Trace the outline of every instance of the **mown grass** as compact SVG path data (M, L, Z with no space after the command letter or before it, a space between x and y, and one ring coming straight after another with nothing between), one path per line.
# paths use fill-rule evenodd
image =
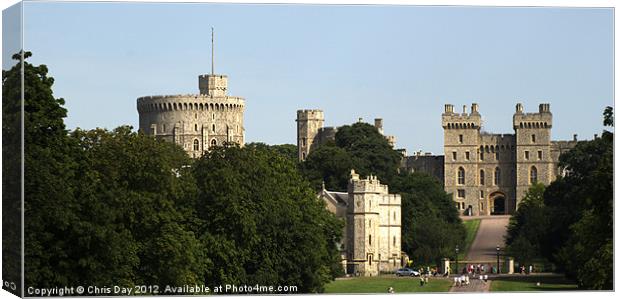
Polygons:
M463 223L466 229L465 247L460 250L459 256L459 260L463 260L465 259L472 244L475 238L480 225L481 220L479 219L473 219L469 220L463 221Z
M561 277L554 276L550 277L538 276L514 276L509 278L497 278L491 282L490 291L495 292L509 292L532 291L538 292L543 291L564 291L577 290L577 286L576 284ZM540 282L540 286L536 284Z
M424 286L420 286L419 278L415 277L397 277L381 276L379 277L360 277L348 279L343 279L334 281L328 284L325 289L325 293L336 293L340 294L349 293L387 293L387 289L390 287L394 288L395 293L430 292L448 292L451 285L451 281L446 279L438 278L430 278L429 283Z

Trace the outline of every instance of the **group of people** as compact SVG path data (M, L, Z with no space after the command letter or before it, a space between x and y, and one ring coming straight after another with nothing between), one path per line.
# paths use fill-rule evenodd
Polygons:
M462 274L467 274L471 276L473 274L484 274L487 270L488 272L488 267L487 267L483 264L479 264L475 265L471 264L470 265L466 265L463 269ZM492 266L493 272L494 274L494 269Z
M529 274L533 273L534 269L533 265L529 265L528 270L526 273L526 269L525 265L521 265L520 268L520 273L523 274Z

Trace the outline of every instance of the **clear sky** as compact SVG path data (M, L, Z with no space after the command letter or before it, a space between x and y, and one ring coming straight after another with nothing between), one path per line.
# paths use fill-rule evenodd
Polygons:
M553 139L571 139L575 132L582 140L602 131L602 110L613 103L613 9L553 8L375 6L269 5L108 3L29 3L24 6L24 47L33 53L32 64L47 64L55 81L55 96L65 98L69 112L66 122L70 128L113 128L126 123L137 127L136 97L148 95L198 93L198 75L210 72L210 26L216 29L215 71L229 76L229 94L246 98L245 126L247 142L260 141L271 144L296 143L296 109L324 109L327 127L353 123L360 117L371 123L375 117L383 117L386 134L397 136L397 147L411 151L423 150L441 154L443 143L441 115L445 103L452 103L460 113L463 104L479 103L485 130L497 133L512 133L512 116L517 102L522 102L527 113L537 111L539 102L549 102L554 116Z

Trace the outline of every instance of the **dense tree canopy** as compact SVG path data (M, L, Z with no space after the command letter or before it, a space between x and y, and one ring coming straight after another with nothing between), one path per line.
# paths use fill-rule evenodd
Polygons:
M313 150L301 165L302 172L310 181L315 189L319 188L323 182L328 190L346 191L351 169L365 176L372 174L377 176L383 184L387 184L391 193L400 193L402 200L402 249L416 262L430 263L437 262L442 258L452 256L456 245L464 245L465 229L451 198L444 190L440 182L426 174L399 173L398 169L402 158L401 154L392 148L385 137L374 127L365 123L356 123L339 127L334 142L328 142Z
M518 209L511 218L509 223L506 240L508 254L513 257L520 263L531 264L534 262L539 261L542 256L542 249L540 244L546 239L545 230L549 225L549 221L544 212L544 203L543 194L545 190L545 186L539 183L531 187L521 201Z
M242 283L268 285L286 284L299 286L302 292L322 291L323 284L332 279L338 266L338 251L335 244L341 239L342 223L329 212L297 170L295 163L286 157L271 150L250 145L244 148L233 147L215 149L207 154L195 164L194 172L199 190L197 209L203 225L201 231L210 234L209 238L236 250L234 256L227 256L228 250L216 255L214 271L208 276L212 281L226 283Z
M342 233L342 223L328 212L296 168L296 153L290 145L274 146L251 145L241 149L235 146L215 149L198 161L191 160L178 145L138 133L125 126L110 131L102 129L66 131L63 119L66 115L63 99L54 99L52 92L53 79L47 76L47 67L25 64L26 89L25 116L25 211L26 215L25 242L25 278L27 286L44 287L83 285L111 286L158 285L182 286L186 285L227 283L297 286L300 292L321 292L324 284L340 272L339 255L336 245ZM3 86L15 103L4 111L15 113L20 110L19 94L6 88L19 82L19 66L3 73Z
M605 130L601 137L590 141L581 141L570 151L560 156L560 167L566 174L553 182L545 189L541 199L541 187L532 188L511 221L507 242L515 255L521 254L521 258L525 260L535 257L543 257L553 262L570 277L576 279L580 287L590 289L613 289L613 137L613 133ZM604 113L604 125L609 126L613 125L613 110L608 106Z
M390 187L391 192L401 193L402 199L402 250L406 252L412 260L418 263L430 264L436 262L445 257L453 257L456 244L464 249L465 229L454 205L450 195L446 194L441 184L434 178L426 174L414 173L402 173L395 177Z

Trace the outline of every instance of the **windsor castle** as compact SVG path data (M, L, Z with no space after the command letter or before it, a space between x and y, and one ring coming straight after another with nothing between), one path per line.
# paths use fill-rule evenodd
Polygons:
M540 104L537 113L525 113L521 104L517 104L513 119L514 134L491 134L481 131L482 118L477 104L472 104L470 113L464 105L462 113L455 113L453 105L447 104L441 117L441 125L444 131L444 155L436 155L417 153L409 157L404 150L399 150L403 155L401 171L422 172L432 175L442 182L446 192L452 194L456 206L463 215L485 215L510 214L514 211L530 186L538 182L548 184L561 174L558 164L559 155L576 145L576 135L573 141L551 141L552 116L549 104ZM245 140L244 116L245 99L228 95L228 76L212 73L198 76L199 94L147 96L137 98L137 108L139 115L139 131L179 145L193 158L199 158L212 147L235 143L243 147ZM382 184L376 176L362 178L352 169L347 192L336 192L323 189L318 195L326 204L327 209L346 221L341 249L342 266L349 274L376 275L382 272L392 271L407 264L407 256L401 250L401 195L389 193L389 186ZM324 113L320 110L297 110L297 138L298 160L303 161L317 147L330 140L334 140L338 129L334 127L324 127ZM377 118L373 125L383 135L383 119ZM396 140L394 136L384 136L393 147Z
M513 134L490 134L482 131L482 118L478 105L473 103L469 113L464 105L462 113L455 112L452 104L446 104L440 121L444 132L444 155L436 155L417 153L408 157L403 149L399 151L403 154L401 170L426 173L435 177L443 183L446 192L452 194L456 206L463 215L497 215L513 213L531 185L538 183L548 185L561 173L558 164L560 154L571 149L577 143L576 136L570 141L551 141L552 115L549 104L540 104L537 112L531 113L524 112L522 104L517 104L513 116ZM322 110L297 110L297 139L299 160L303 161L312 150L328 140L334 140L337 128L323 127L324 117ZM383 134L383 121L375 118L375 126L379 132ZM385 136L393 146L395 140L394 136Z

